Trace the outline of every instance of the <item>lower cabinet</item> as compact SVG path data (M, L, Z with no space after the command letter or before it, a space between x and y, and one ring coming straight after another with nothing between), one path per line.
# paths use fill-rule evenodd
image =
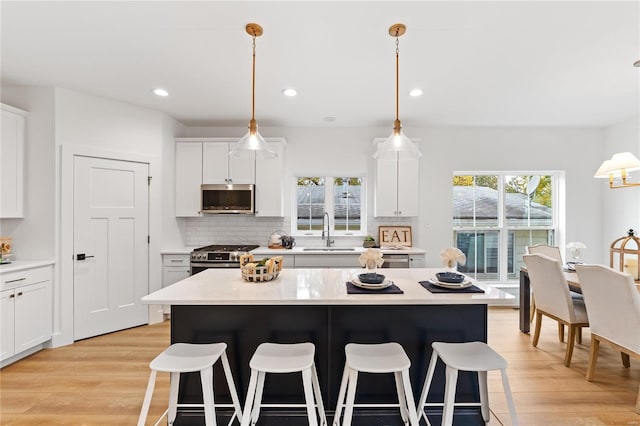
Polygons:
M3 363L13 357L17 356L11 362L20 358L20 354L33 348L51 339L52 331L52 296L51 267L45 267L11 273L2 277L3 287L7 282L20 283L24 284L0 292L0 313L1 317L0 334L0 359Z
M359 254L355 255L333 254L307 254L303 255L295 255L295 268L360 268L361 266L359 262Z
M162 256L163 261L162 282L162 287L166 287L172 284L182 280L190 276L190 254L166 254ZM163 306L163 312L167 315L170 311L170 306Z
M423 254L412 254L410 255L409 256L409 267L412 268L425 268L426 266L426 262L425 255Z

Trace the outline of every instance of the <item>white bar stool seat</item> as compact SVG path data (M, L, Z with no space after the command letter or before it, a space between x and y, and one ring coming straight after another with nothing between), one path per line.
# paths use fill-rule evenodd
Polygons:
M345 366L337 401L334 422L335 426L340 425L340 418L343 407L345 411L342 425L350 426L352 420L357 382L358 372L373 373L393 373L395 380L398 397L398 404L404 424L418 425L418 418L414 406L414 401L409 376L410 361L401 345L393 342L378 344L360 344L350 343L345 346ZM386 407L390 404L366 404L367 407Z
M424 417L429 425L424 409L428 393L435 369L438 357L445 363L446 371L445 398L441 426L452 426L453 418L458 371L464 371L477 372L479 385L482 416L485 422L489 422L490 417L487 381L487 371L500 370L504 390L513 426L519 425L506 372L507 361L484 342L449 343L436 342L432 344L433 351L417 410L420 418Z
M205 424L215 426L216 422L213 388L213 365L221 359L228 386L231 396L234 413L229 422L230 425L236 415L241 422L241 409L226 352L227 345L223 343L201 344L176 343L170 346L151 361L150 366L151 372L144 400L138 422L138 426L144 426L148 413L154 389L157 371L170 373L170 384L169 407L155 424L157 425L166 414L169 425L174 423L178 406L204 406ZM203 404L177 404L180 373L200 372L203 394Z
M317 373L314 360L315 354L315 346L309 342L293 344L263 343L258 346L249 363L251 374L242 420L242 426L255 425L259 417L265 378L266 373L287 373L300 372L302 376L305 399L309 425L314 426L319 425L316 416L316 406L321 425L327 424ZM269 406L281 406L292 407L300 404L270 404Z

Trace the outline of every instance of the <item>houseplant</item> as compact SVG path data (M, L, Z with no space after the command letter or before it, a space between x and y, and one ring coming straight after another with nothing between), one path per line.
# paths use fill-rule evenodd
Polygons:
M374 237L370 235L368 235L364 238L363 243L363 247L367 248L371 248L376 246Z

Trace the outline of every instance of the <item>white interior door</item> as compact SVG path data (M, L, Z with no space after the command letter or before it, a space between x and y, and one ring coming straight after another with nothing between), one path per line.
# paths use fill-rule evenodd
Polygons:
M148 184L149 164L81 156L74 156L74 341L85 338L148 323L148 309L139 299L148 293Z

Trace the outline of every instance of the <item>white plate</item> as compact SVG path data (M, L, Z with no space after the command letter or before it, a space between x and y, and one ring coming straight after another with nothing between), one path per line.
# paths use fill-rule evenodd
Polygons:
M376 284L363 283L358 279L360 278L354 277L351 282L356 286L365 289L377 290L386 288L393 284L394 283L389 280L385 279L382 283Z
M467 288L473 285L470 280L466 280L461 283L448 283L442 282L438 280L434 277L429 280L430 283L436 286L449 289L462 289Z

